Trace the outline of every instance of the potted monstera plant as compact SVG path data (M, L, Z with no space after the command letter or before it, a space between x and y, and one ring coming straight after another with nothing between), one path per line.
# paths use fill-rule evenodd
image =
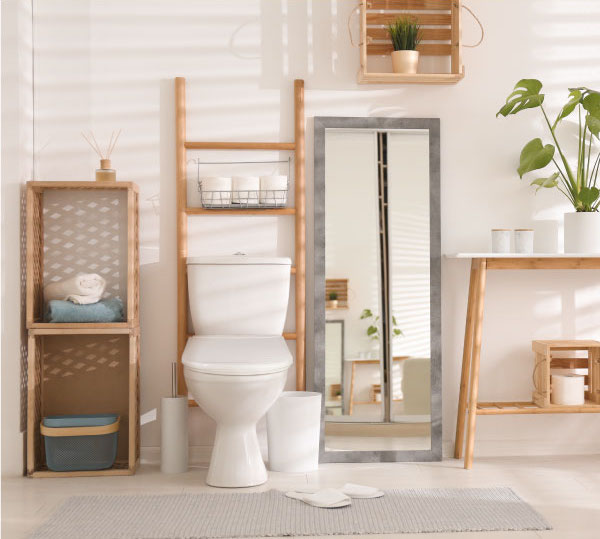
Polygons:
M551 174L533 179L530 184L538 190L544 188L556 188L569 200L575 211L565 214L564 227L564 247L566 253L600 253L600 189L597 184L600 165L600 152L598 146L600 131L600 93L585 87L570 88L568 100L552 123L543 105L544 99L541 81L534 79L522 79L516 85L497 115L507 116L518 113L526 109L539 108L552 143L544 143L541 138L536 138L528 142L521 151L519 166L517 170L520 177L551 165L554 170ZM557 138L557 128L563 120L575 113L578 128L576 155L567 157Z

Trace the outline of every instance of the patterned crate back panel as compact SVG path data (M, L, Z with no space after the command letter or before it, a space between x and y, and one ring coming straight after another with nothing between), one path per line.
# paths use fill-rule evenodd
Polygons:
M104 297L117 297L122 300L125 308L127 299L127 192L123 190L100 190L69 189L45 191L43 212L44 224L44 284L69 278L81 273L97 273L107 281Z

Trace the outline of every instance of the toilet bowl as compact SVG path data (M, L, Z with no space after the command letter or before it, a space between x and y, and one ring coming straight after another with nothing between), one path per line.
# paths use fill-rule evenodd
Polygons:
M207 479L208 485L222 487L243 487L259 485L267 481L267 473L261 454L256 431L257 422L269 410L283 390L292 358L283 337L246 337L199 336L190 338L183 355L184 373L188 389L198 404L218 424Z
M220 487L247 487L262 484L267 480L267 472L261 454L256 431L256 423L269 409L283 390L292 358L282 334L288 305L291 260L287 258L259 258L237 255L228 257L194 257L187 260L190 311L195 335L188 339L182 358L185 379L189 392L199 406L217 422L217 430L207 480L208 485Z

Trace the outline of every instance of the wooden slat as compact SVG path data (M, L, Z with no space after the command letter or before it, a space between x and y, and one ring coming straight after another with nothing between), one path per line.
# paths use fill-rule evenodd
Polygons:
M451 22L451 14L435 14L415 13L411 13L409 17L421 25L436 26L450 26ZM399 13L373 13L367 12L366 18L368 27L369 26L381 25L386 26L394 22L399 17Z
M424 41L451 41L451 29L447 28L422 28L420 31L421 39ZM367 27L367 37L373 40L380 40L389 41L390 39L387 28L381 27Z
M138 186L132 182L120 182L122 181L108 183L89 181L30 181L26 184L36 191L42 191L46 189L99 189L103 190L126 189L131 189L138 193L139 189Z
M451 0L367 0L367 8L377 10L451 10Z
M452 47L448 44L420 44L417 48L421 55L426 56L447 56L451 54ZM372 43L367 46L367 55L389 55L394 51L392 44L378 43Z
M189 207L184 210L187 215L293 215L297 212L295 208L263 208L265 209L258 208L236 209L218 209L194 207Z
M295 143L267 142L202 142L186 141L184 144L185 149L194 149L198 150L202 149L207 150L211 149L214 150L272 150L291 151L295 150Z
M460 74L410 74L388 73L370 73L362 71L359 76L358 82L362 84L379 84L383 83L396 84L454 84L464 78L464 72Z
M294 175L296 212L295 221L295 265L296 269L295 286L296 349L296 390L301 391L306 390L306 366L305 357L306 345L305 341L306 321L306 289L305 276L306 254L306 225L305 174L305 122L304 99L304 81L297 78L294 82L294 111L295 171Z
M600 258L581 258L577 257L569 258L549 258L545 257L515 258L498 258L491 257L487 258L487 269L494 269L498 270L503 269L600 269Z
M501 403L485 402L479 402L477 408L477 415L515 415L538 414L553 414L576 413L600 413L600 404L595 404L588 402L583 405L568 406L558 405L552 405L545 407L539 407L532 402L505 402Z

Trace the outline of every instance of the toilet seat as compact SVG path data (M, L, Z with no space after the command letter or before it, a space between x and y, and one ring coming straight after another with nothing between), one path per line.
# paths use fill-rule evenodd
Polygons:
M285 341L282 336L240 336L229 335L225 336L194 336L188 339L187 343L182 356L182 363L186 368L200 373L229 376L270 374L287 370L293 363L292 356Z

